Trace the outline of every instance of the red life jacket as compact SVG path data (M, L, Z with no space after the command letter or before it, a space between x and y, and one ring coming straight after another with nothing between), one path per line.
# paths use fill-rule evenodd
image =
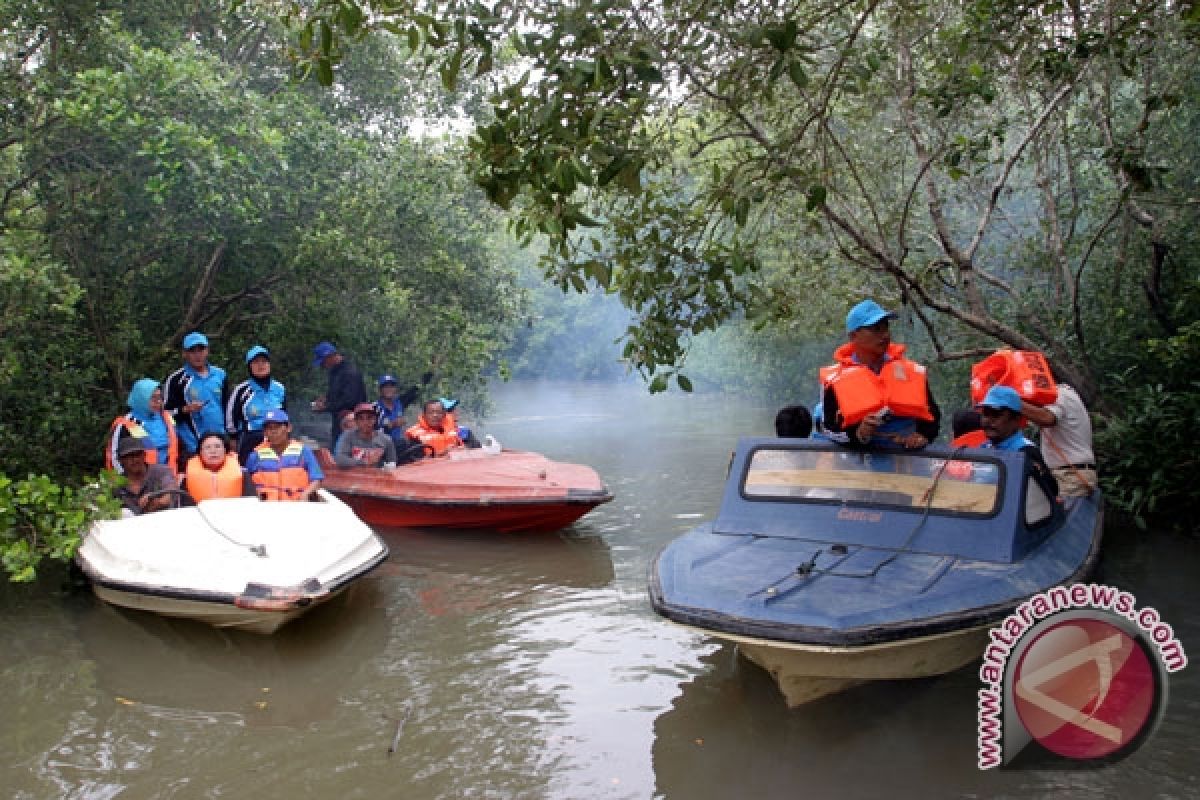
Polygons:
M235 454L228 453L219 469L214 471L204 466L199 455L193 456L187 463L185 471L185 488L194 500L198 503L214 497L237 497L242 495L243 481L243 474Z
M897 417L933 421L933 416L929 407L925 367L904 357L905 345L893 343L888 346L888 359L877 374L869 368L853 360L854 344L847 342L834 351L834 356L838 363L822 368L819 372L823 387L831 386L837 400L841 425L848 426L856 424L868 415L888 406Z
M982 361L972 366L970 387L972 402L977 405L982 401L988 389L995 385L1007 386L1015 390L1022 399L1032 404L1043 406L1053 403L1057 398L1057 388L1047 361L1042 353L1034 351L1017 351L1002 348Z
M127 434L143 438L148 442L149 434L130 413L116 418L110 426L108 437L108 445L105 449L105 469L116 469L117 461L115 454L120 437L119 428L123 427ZM173 474L177 474L178 454L178 444L173 417L165 412L161 412L168 434L168 446L167 465ZM146 463L151 464L159 463L157 448L146 449Z
M457 426L453 424L456 420L448 413L444 419L441 428L435 428L430 425L423 413L418 418L418 422L406 429L405 433L408 439L427 445L433 449L435 456L444 455L450 448L463 446L462 442L458 435Z
M967 432L953 439L950 444L953 448L962 447L982 447L988 440L986 433L981 429Z
M265 441L253 450L258 455L258 467L251 477L256 493L261 499L271 501L301 501L301 494L311 481L303 459L304 445L294 441L288 444L282 454L279 454Z

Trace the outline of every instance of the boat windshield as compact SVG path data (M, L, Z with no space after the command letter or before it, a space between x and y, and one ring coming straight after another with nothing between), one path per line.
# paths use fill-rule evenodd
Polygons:
M996 462L966 459L949 460L920 453L908 453L779 449L768 448L753 451L742 485L742 495L751 500L796 500L872 506L923 508L936 512L979 515L991 515L999 503L1002 466Z

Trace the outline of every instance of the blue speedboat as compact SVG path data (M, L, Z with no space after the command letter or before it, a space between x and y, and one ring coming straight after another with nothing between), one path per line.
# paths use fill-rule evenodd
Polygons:
M982 656L988 628L1034 593L1086 577L1099 555L1102 511L1100 495L1060 502L1048 496L1033 478L1023 454L988 450L857 451L814 440L747 438L737 444L718 516L670 543L652 565L649 592L655 610L667 618L737 644L741 653L773 674L790 705L797 705L867 680L922 677L952 671Z

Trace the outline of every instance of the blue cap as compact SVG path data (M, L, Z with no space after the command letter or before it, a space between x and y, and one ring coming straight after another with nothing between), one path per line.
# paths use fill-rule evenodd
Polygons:
M260 345L255 345L247 351L245 358L246 363L249 364L255 358L260 355L269 358L269 353L268 349Z
M327 341L323 341L314 348L314 366L320 366L326 357L337 353L336 347L331 343Z
M451 411L458 406L458 400L444 397L439 397L438 400L447 412Z
M898 315L894 312L886 311L874 301L869 299L861 302L852 308L846 317L846 327L847 333L872 325L884 319L894 319Z
M1020 415L1022 409L1020 397L1016 390L1010 387L997 385L990 388L980 404L981 407L998 408L1008 409Z
M187 350L197 346L202 346L207 347L210 343L204 334L197 331L194 331L187 334L184 338L182 344L182 349Z
M378 386L381 387L389 383L398 384L397 379L393 375L389 374L384 374L379 378L378 382Z
M279 409L271 409L266 412L263 419L264 424L275 423L290 423L290 419L286 411Z

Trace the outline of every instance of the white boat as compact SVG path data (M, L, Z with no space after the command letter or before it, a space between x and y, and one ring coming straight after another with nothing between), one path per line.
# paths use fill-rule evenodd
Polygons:
M97 596L113 605L201 621L215 626L268 634L319 604L330 599L387 559L388 549L385 543L342 502L323 489L315 501L303 503L264 502L254 497L210 499L198 505L94 523L81 544L75 560L91 582Z

